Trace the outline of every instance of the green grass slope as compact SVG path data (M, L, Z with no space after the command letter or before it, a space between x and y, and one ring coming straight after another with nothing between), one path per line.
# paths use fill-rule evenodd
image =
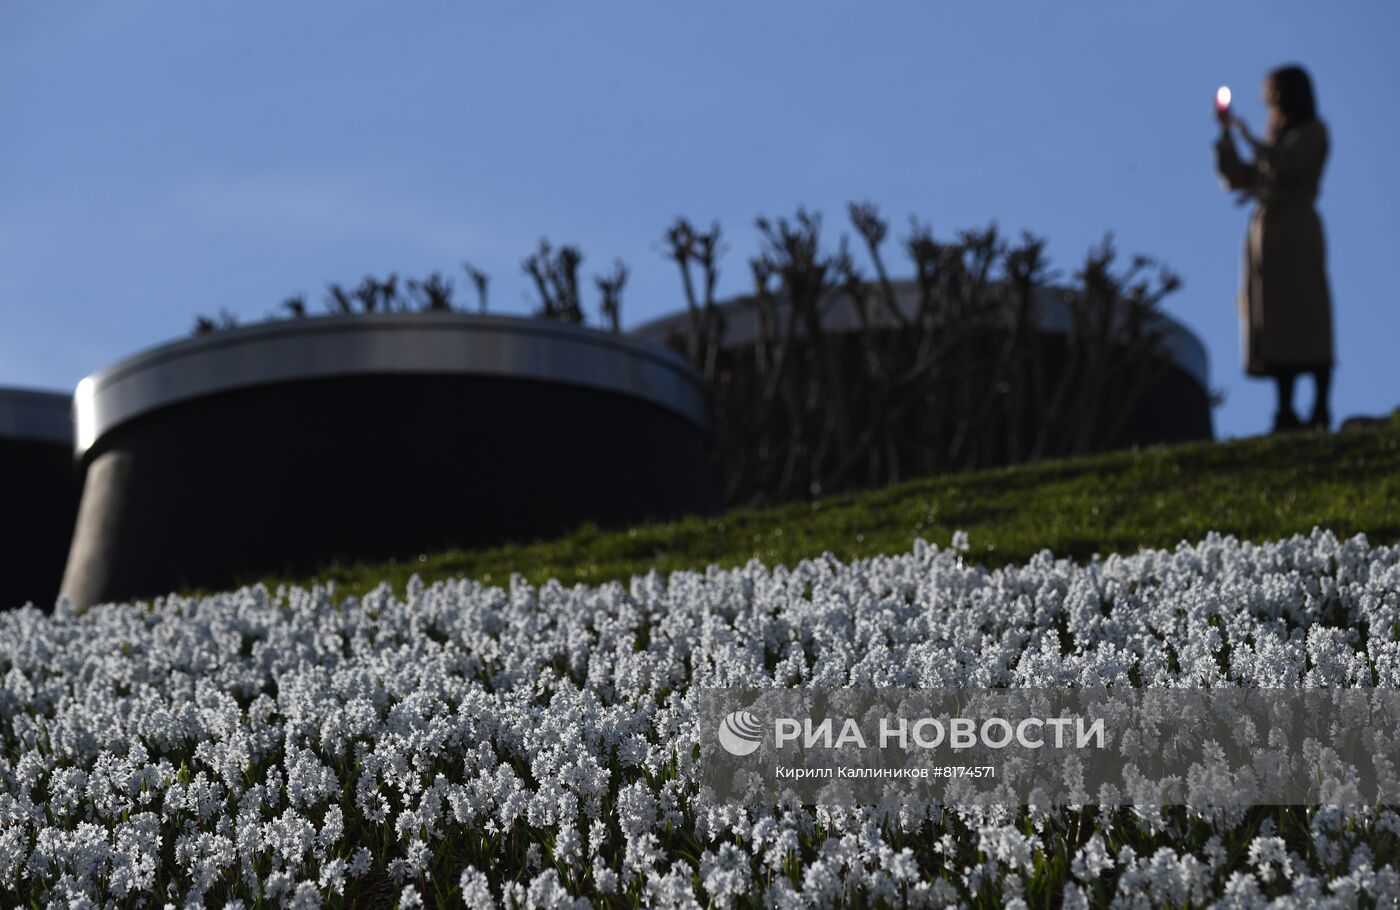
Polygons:
M1251 539L1278 538L1320 526L1346 536L1364 531L1374 544L1400 541L1400 422L1385 428L1332 434L1308 433L1161 447L921 479L877 490L760 510L737 510L721 515L608 532L588 526L560 539L474 551L450 551L384 563L333 565L300 583L334 581L344 593L364 592L385 581L399 588L415 573L427 581L461 575L501 584L518 572L535 584L554 577L566 584L602 582L658 570L740 565L753 558L786 565L828 550L843 559L905 551L917 537L946 546L955 530L969 531L973 558L989 566L1025 560L1042 549L1073 558L1171 545L1216 531Z

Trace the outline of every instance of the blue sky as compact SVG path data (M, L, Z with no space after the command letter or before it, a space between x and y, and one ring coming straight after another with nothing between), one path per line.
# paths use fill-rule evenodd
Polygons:
M1169 263L1187 282L1166 308L1206 340L1214 385L1228 396L1215 418L1219 436L1260 433L1273 416L1271 387L1242 377L1234 303L1247 210L1234 207L1212 174L1210 100L1219 83L1234 87L1239 113L1262 128L1261 76L1275 65L1298 60L1311 69L1334 146L1319 205L1327 231L1339 354L1333 415L1386 412L1400 404L1395 212L1400 201L1400 3L1232 3L462 3L428 2L58 4L14 1L0 6L0 384L64 388L118 358L188 332L195 315L226 309L248 322L299 291L318 306L327 280L354 284L363 274L454 272L465 257L492 274L492 309L526 313L531 305L520 262L541 235L582 246L587 275L622 257L632 269L623 318L630 325L680 306L679 281L657 242L676 214L724 224L731 246L720 290L745 292L757 214L789 214L800 204L822 211L834 244L849 200L874 200L898 226L916 213L941 235L990 222L1047 235L1054 263L1066 273L1110 230L1123 253L1144 252Z

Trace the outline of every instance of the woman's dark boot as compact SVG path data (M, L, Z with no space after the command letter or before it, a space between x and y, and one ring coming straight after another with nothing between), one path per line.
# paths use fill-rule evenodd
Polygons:
M1330 413L1328 404L1329 398L1331 374L1331 368L1321 368L1313 372L1315 383L1315 398L1313 412L1308 424L1311 429L1317 429L1326 430L1330 429Z
M1281 369L1274 374L1277 389L1278 405L1274 420L1272 433L1288 432L1300 429L1303 425L1293 409L1293 392L1295 380L1297 374L1295 370Z

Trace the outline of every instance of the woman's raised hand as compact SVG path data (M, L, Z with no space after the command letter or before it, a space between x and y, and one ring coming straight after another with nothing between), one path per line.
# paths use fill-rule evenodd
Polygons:
M1222 108L1217 104L1212 107L1220 127L1222 135L1227 134L1231 125L1232 117L1231 113L1228 107Z

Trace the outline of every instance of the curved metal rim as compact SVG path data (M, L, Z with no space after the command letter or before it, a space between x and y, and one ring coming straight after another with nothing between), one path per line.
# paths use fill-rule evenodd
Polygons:
M1203 343L1188 327L1168 314L1159 312L1158 316L1166 330L1165 347L1170 359L1205 390L1209 390L1209 355ZM633 338L659 343L665 335L674 332L686 333L691 329L688 314L681 312L654 319L633 328L628 334ZM1068 311L1060 295L1064 288L1046 287L1041 298L1041 329L1052 332L1062 331L1068 326ZM850 310L849 300L842 298L827 311L826 318L836 323L845 322L849 325L834 325L834 331L855 331L856 321L853 309L849 314L838 308L843 301ZM731 318L726 345L735 346L749 343L754 335L754 327L745 322ZM897 280L893 282L902 306L917 290L917 284L908 280ZM719 307L735 313L751 298L737 297L717 302Z
M64 393L18 388L0 388L0 438L71 445L74 437L72 421L72 396Z
M706 390L701 375L679 355L651 343L582 327L530 318L453 313L388 313L325 316L273 321L176 341L133 355L81 380L72 399L75 455L80 458L109 431L153 410L227 391L291 381L360 375L390 374L499 376L562 383L629 395L671 410L705 430L707 424Z

